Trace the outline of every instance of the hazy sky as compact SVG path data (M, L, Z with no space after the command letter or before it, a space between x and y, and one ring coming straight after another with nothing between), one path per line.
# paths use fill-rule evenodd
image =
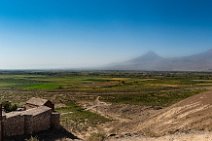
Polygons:
M0 0L0 69L30 69L53 68L69 68L97 66L129 59L139 56L150 50L152 50L163 56L182 56L197 53L212 48L212 0Z

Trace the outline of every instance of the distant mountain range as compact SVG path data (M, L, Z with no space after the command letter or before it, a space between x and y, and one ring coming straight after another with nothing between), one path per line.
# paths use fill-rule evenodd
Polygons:
M134 70L153 71L212 71L212 49L205 52L189 56L172 58L165 58L160 56L153 52L148 52L148 53L144 55L128 61L120 63L114 64L108 66L107 69L112 70Z

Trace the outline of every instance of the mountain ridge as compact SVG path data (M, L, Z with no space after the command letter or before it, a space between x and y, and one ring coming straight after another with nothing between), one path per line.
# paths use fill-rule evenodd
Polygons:
M212 71L212 49L209 50L198 54L197 54L181 57L167 58L159 56L159 55L152 51L148 52L145 54L139 57L123 62L111 65L106 69L113 70L133 70L152 71Z

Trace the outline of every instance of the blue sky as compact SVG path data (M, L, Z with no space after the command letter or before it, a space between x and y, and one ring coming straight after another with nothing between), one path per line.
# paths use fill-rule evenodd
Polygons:
M74 68L100 66L106 64L127 60L141 55L149 51L154 51L160 55L167 57L180 56L188 55L208 50L212 47L212 0L0 0L0 69L31 69L54 68Z

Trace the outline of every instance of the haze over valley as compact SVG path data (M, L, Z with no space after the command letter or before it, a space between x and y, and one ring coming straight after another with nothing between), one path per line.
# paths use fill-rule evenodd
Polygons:
M193 55L181 57L171 57L169 58L160 56L154 52L152 51L151 51L144 55L128 61L120 63L113 64L110 66L105 68L105 69L118 70L132 70L151 71L212 71L212 49L208 50L208 51Z

